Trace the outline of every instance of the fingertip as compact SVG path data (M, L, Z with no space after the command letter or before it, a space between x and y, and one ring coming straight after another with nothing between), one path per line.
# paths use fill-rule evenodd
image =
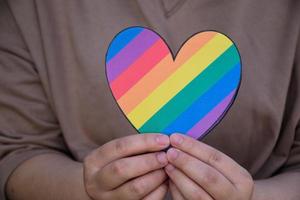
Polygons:
M168 164L165 168L165 169L168 174L175 170L175 168L172 164Z
M183 143L184 139L184 135L179 133L173 133L170 137L170 141L171 145L175 146L179 146Z
M168 161L167 156L165 152L160 152L156 154L157 159L159 163L163 166L167 165L168 163Z
M167 153L167 157L168 161L172 162L173 161L178 157L179 153L179 151L178 150L174 148L169 148L171 149L168 149Z

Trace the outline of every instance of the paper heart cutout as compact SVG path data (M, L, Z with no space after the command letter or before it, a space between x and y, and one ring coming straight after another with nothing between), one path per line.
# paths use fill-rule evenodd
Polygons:
M119 106L132 125L141 133L154 132L163 133L169 135L175 132L186 134L196 139L204 137L223 117L232 104L237 94L241 78L241 60L240 55L236 46L230 38L221 33L214 31L210 31L200 32L194 35L185 42L174 60L171 51L163 39L155 32L147 28L139 27L131 27L125 29L117 34L109 45L106 56L106 75L113 95Z

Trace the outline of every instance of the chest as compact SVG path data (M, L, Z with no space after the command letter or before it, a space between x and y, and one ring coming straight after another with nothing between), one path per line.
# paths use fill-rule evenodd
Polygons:
M215 5L211 3L199 3L199 1L190 1L181 5L176 9L174 4L166 11L158 1L141 1L137 3L121 1L112 1L101 5L94 0L94 4L85 2L80 5L62 5L62 12L56 13L51 20L56 22L41 28L50 35L45 42L45 53L48 59L47 74L52 77L49 81L54 95L59 89L61 95L52 100L65 109L57 109L58 118L61 112L67 112L68 119L61 119L63 131L71 131L70 125L94 145L100 145L114 138L136 133L135 129L130 125L117 105L110 91L105 74L105 59L106 51L110 42L117 33L128 26L145 26L153 29L162 35L170 47L173 53L177 52L184 41L194 33L205 30L216 30L227 34L236 44L239 49L242 60L242 82L235 103L220 124L205 138L205 142L221 150L241 163L247 165L251 165L251 160L265 148L267 139L270 147L275 144L279 134L292 67L293 43L294 37L281 37L289 32L282 33L285 20L275 22L271 10L264 8L255 8L252 3L235 5L232 3ZM175 11L170 13L173 7ZM259 147L253 150L254 146Z

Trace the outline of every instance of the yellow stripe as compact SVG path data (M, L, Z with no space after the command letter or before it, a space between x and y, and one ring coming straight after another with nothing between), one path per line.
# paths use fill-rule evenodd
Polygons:
M133 125L138 129L149 119L162 107L181 90L191 81L196 77L211 63L218 57L228 48L232 45L232 42L225 36L221 34L217 34L216 36L205 45L188 60L180 67L158 87L146 98L131 111L127 116Z

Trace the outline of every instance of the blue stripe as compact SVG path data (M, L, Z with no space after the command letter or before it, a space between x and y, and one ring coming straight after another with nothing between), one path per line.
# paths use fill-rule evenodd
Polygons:
M134 28L129 28L124 30L117 34L117 35L113 41L110 45L109 49L106 56L106 64L110 60L121 50L129 43L140 33L144 30L143 28L139 27L132 27Z
M208 113L220 102L235 89L237 88L240 80L240 62L235 67L226 74L208 91L200 97L185 111L163 130L163 133L171 134L175 132L185 133L191 128Z

